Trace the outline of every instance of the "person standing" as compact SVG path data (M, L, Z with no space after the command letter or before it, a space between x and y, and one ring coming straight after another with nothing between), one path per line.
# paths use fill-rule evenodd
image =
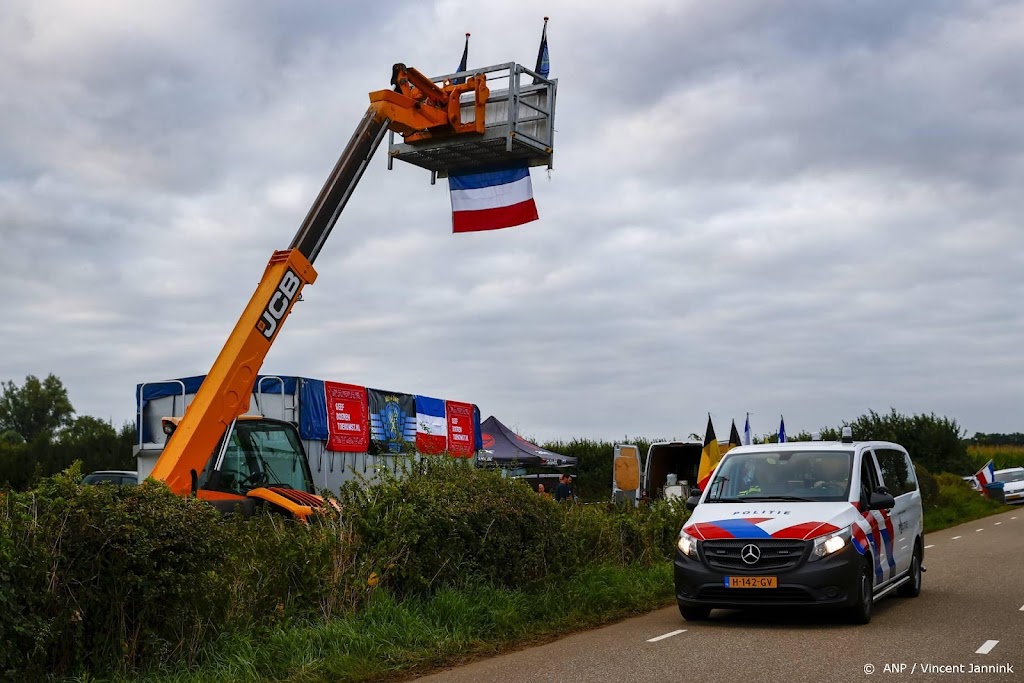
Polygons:
M574 495L571 488L572 480L571 476L567 474L562 474L560 477L560 483L556 486L555 493L555 498L556 502L560 502L574 499Z

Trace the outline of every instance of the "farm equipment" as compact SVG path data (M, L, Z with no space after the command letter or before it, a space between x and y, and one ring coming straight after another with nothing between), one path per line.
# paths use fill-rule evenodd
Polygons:
M369 93L370 105L288 248L274 252L256 289L197 393L180 418L166 417L161 426L168 437L149 476L166 483L176 494L197 496L225 510L266 506L305 520L324 502L315 492L307 458L294 423L247 414L258 371L304 287L317 279L313 264L372 157L388 131L403 136L410 163L415 160L437 172L480 163L473 153L475 143L487 151L490 159L501 156L501 149L495 149L493 131L488 132L488 91L486 72L465 72L440 79L439 83L404 65L393 66L392 89ZM509 158L529 156L550 162L551 146L524 152L512 126L506 133ZM554 82L543 79L540 86L524 89L530 92L551 91L548 100L553 107ZM516 70L505 98L518 91L521 67L512 65ZM514 105L519 112L518 100L510 100L504 114L506 129Z

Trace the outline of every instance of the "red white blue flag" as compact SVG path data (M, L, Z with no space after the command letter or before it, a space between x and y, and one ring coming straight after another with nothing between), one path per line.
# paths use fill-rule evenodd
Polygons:
M415 399L417 428L416 435L416 451L425 454L437 454L445 452L447 448L448 427L446 417L445 404L443 400L416 395Z
M529 169L525 161L515 165L498 169L475 169L459 172L452 172L449 176L449 182L453 215L453 232L457 233L490 230L510 227L537 220L538 214L534 200Z
M985 485L993 483L995 476L993 460L989 460L987 464L980 469L975 475L975 479L977 480L980 489L985 495L989 495Z

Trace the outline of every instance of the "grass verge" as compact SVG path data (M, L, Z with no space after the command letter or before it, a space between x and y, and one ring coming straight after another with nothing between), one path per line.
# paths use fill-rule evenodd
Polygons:
M225 634L207 648L204 666L195 670L168 670L112 679L88 678L92 681L153 681L159 683L203 683L217 681L286 681L296 683L371 681L394 678L462 663L473 658L548 640L557 635L592 627L669 604L673 596L671 562L662 562L653 566L591 567L574 577L527 590L509 590L483 586L443 590L429 598L398 601L384 591L378 592L361 612L317 625L289 625L259 632Z
M1007 511L1010 507L986 497L971 489L957 475L941 474L936 477L939 490L936 500L924 508L925 533L930 533L995 514Z

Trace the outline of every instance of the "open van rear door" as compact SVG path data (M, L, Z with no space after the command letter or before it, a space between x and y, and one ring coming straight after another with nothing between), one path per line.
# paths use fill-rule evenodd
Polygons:
M635 506L639 504L640 490L640 476L641 468L639 448L635 445L625 444L616 444L614 450L612 496L614 502L628 502Z

